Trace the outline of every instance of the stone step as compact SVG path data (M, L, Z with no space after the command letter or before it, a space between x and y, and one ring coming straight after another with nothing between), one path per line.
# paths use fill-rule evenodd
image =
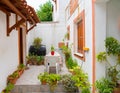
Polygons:
M49 67L49 73L52 73L56 74L56 67Z
M51 93L49 87L49 85L15 85L14 89L10 92L12 93ZM55 89L54 93L66 93L66 92L63 87L62 85L58 85Z

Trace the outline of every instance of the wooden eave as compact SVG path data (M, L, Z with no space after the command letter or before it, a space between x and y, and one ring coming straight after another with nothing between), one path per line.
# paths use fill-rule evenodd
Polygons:
M34 9L35 8L30 7L32 6L27 5L27 4L26 0L0 0L0 10L4 12L6 14L7 22L7 34L8 36L10 32L17 27L18 27L24 23L28 21L29 23L33 25L32 28L38 23L40 22L39 18L38 18ZM11 13L17 14L16 15L21 17L21 18L19 21L18 18L16 22L13 26L9 27L9 18ZM31 29L29 28L27 32Z

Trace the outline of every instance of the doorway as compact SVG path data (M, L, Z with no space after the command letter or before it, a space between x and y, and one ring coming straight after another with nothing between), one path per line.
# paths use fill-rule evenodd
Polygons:
M20 27L18 32L18 36L19 40L18 38L19 42L19 64L23 64L24 63L23 60L23 28Z

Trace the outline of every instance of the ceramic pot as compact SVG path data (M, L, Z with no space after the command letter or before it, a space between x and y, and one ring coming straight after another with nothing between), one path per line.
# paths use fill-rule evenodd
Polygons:
M51 51L51 55L54 55L54 51Z

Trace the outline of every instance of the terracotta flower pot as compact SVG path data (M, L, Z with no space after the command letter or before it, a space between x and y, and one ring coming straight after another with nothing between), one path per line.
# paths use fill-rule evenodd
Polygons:
M41 83L42 85L46 85L48 83L46 81L42 81Z
M59 42L58 45L59 48L61 48L66 45L65 44L64 42Z
M114 93L120 93L120 88L115 88L113 92Z
M51 55L54 55L54 51L51 51Z

